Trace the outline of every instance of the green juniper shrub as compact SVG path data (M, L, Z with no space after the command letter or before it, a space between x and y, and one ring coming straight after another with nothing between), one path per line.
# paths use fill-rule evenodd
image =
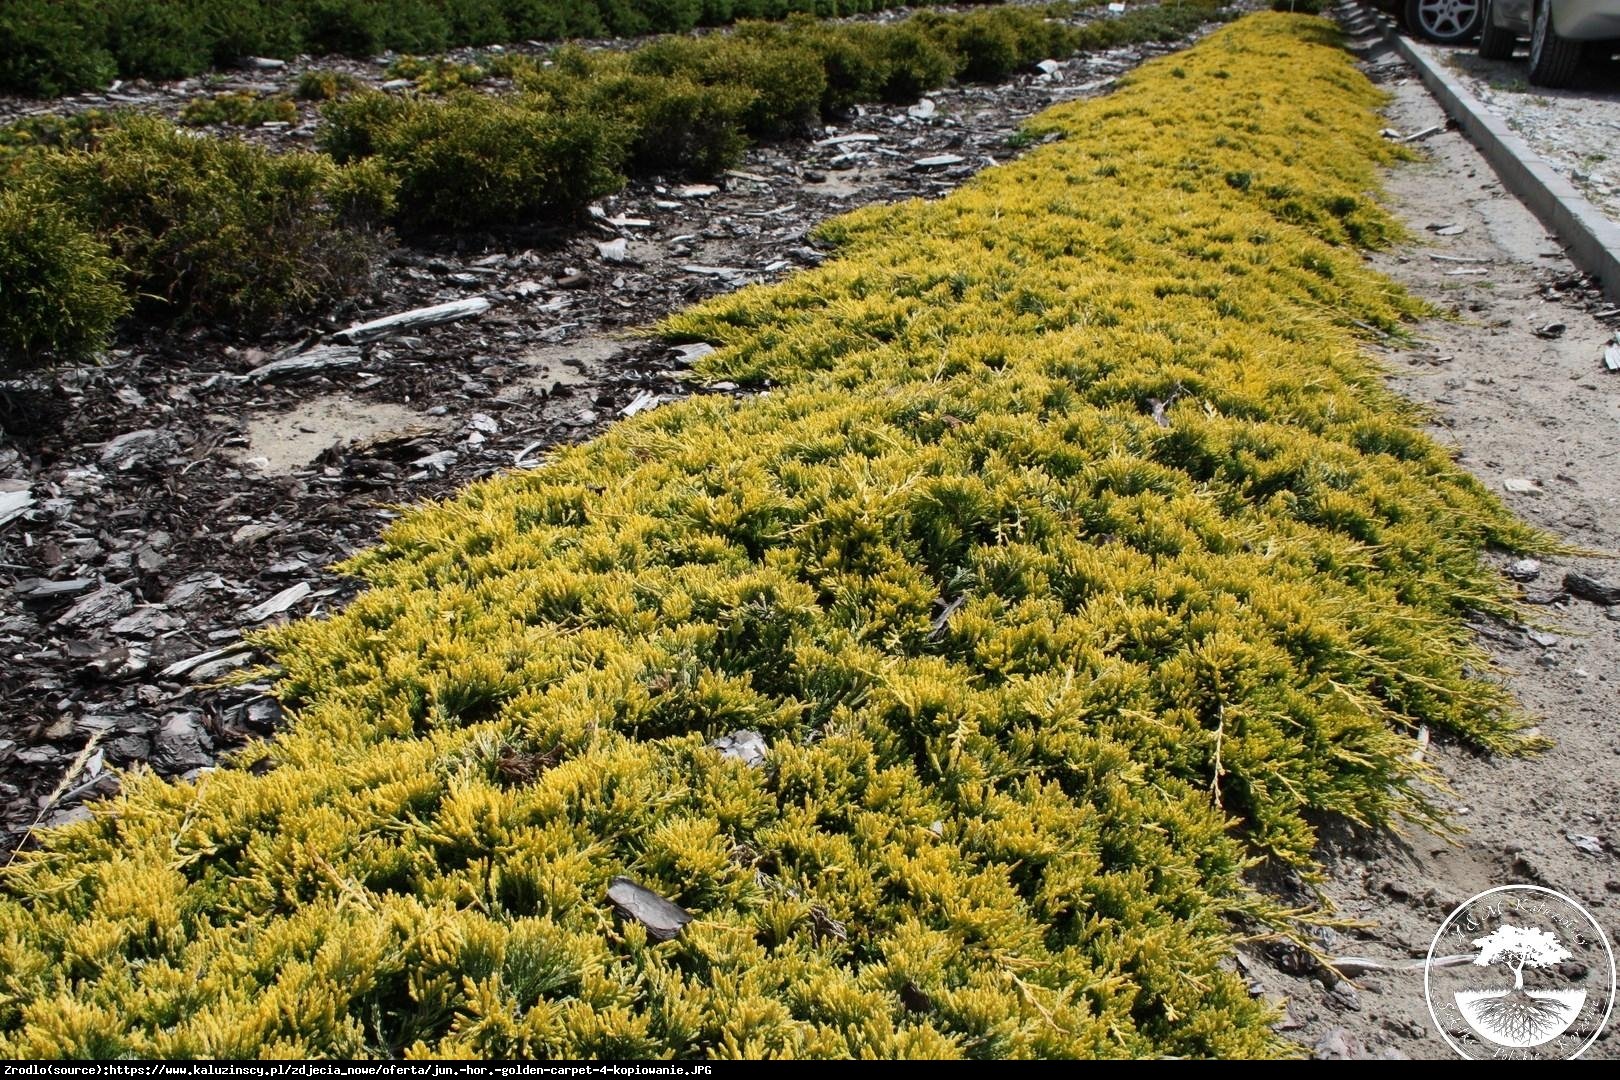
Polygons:
M633 134L629 147L628 167L636 174L677 173L708 177L737 165L748 145L742 123L755 99L755 91L737 87L705 86L684 79L663 79L627 74L599 80L594 94L604 107L614 102Z
M157 118L135 116L104 131L93 150L36 156L26 172L79 221L109 244L114 257L126 267L128 285L152 315L188 320L228 319L254 330L289 314L307 311L365 285L378 244L373 222L355 220L364 207L387 205L381 175L348 175L326 155L305 152L275 153L235 138L200 138ZM342 208L333 205L334 194L346 200Z
M509 39L511 34L500 0L439 0L449 27L449 42L453 44L478 46L501 43Z
M301 50L304 41L302 19L281 0L195 0L193 7L197 13L194 17L206 26L211 38L214 64L228 66L247 56L291 57Z
M463 90L441 101L404 101L379 94L357 94L327 107L322 146L341 161L375 153L399 183L397 218L402 227L427 230L505 224L570 216L598 197L622 186L620 171L628 132L613 120L580 112L551 109L540 97L522 94L499 98Z
M594 0L503 0L506 19L515 39L529 39L552 40L570 37L597 37L607 32L601 12Z
M284 95L260 96L247 90L193 99L184 106L179 117L179 123L189 126L230 125L242 127L254 127L271 122L294 123L298 116L297 108L292 99Z
M673 37L660 39L631 54L632 69L640 73L687 77L706 85L741 86L757 93L743 121L749 135L764 138L788 136L817 121L827 81L815 51L786 43L777 46L769 40L773 30L765 27L760 37L754 36L750 27L742 26L734 36L695 39Z
M105 0L3 0L0 11L0 90L46 96L103 86L116 75L160 78L194 74L214 64L228 65L244 55L291 56L301 51L366 56L385 51L432 52L458 45L491 44L504 41L687 31L696 24L719 25L742 19L779 19L798 13L828 18L899 6L903 0ZM918 5L943 0L912 0Z
M610 118L624 127L627 143L626 169L635 174L675 173L710 176L736 164L749 142L743 130L745 116L758 95L745 87L703 85L681 77L635 73L624 53L593 53L571 46L558 50L548 67L529 66L515 72L518 85L545 108L575 111Z
M157 79L180 78L206 69L214 60L214 38L205 20L199 19L192 3L187 0L110 0L106 5L106 42L123 76Z
M1040 13L1021 9L1007 9L975 13L963 20L962 50L959 72L963 78L985 81L999 81L1015 71L1045 58L1073 53L1075 45L1074 32L1064 24L1047 20Z
M324 121L317 134L317 147L342 164L378 154L381 143L381 134L410 110L424 107L405 98L372 90L361 90L330 102L320 110Z
M849 26L832 28L814 24L796 23L793 30L799 43L817 55L826 79L826 87L820 104L823 116L839 115L859 103L877 100L883 96L892 68L882 32L872 33L872 27Z
M0 377L52 360L71 361L90 358L107 343L115 324L127 311L130 303L120 284L120 269L105 243L62 211L49 192L32 183L0 190L0 322Z
M956 66L955 56L943 46L916 27L899 26L890 33L882 34L881 46L886 74L881 95L882 100L893 103L904 103L916 100L924 92L942 86L949 81Z
M684 33L697 25L702 15L702 0L640 0L637 5L649 31L663 33Z
M42 98L104 86L117 74L117 63L104 45L105 27L101 6L84 0L57 0L53 3L42 3L37 0L6 1L0 8L0 89Z
M304 47L310 52L368 56L387 50L414 52L432 52L448 47L452 41L449 23L440 7L429 0L301 0L304 17Z

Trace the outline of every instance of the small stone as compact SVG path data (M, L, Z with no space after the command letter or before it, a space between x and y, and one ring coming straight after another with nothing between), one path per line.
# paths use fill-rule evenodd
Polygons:
M1345 1008L1352 1011L1360 1011L1361 1007L1358 993L1348 980L1340 980L1331 990L1331 996Z
M728 759L739 761L752 768L756 768L764 764L769 748L760 732L745 729L736 731L716 739L710 745Z
M1359 1039L1347 1029L1342 1027L1334 1027L1325 1032L1317 1041L1313 1049L1313 1058L1320 1060L1342 1060L1365 1059L1366 1049Z
M1515 561L1508 566L1506 572L1511 579L1523 582L1533 581L1539 576L1541 569L1541 564L1538 560L1531 558L1526 558Z
M1541 495L1540 485L1533 479L1520 477L1511 477L1502 480L1502 486L1508 493L1530 495Z
M212 741L204 729L200 713L187 711L171 713L165 716L155 738L151 762L154 769L166 775L180 774L192 769L212 764Z
M250 545L275 534L278 530L275 526L260 522L254 522L242 526L233 532L231 539L233 546L243 546Z
M679 935L684 926L692 920L692 915L681 907L627 878L617 876L610 883L606 898L624 916L635 920L645 927L649 936L658 941L668 941Z

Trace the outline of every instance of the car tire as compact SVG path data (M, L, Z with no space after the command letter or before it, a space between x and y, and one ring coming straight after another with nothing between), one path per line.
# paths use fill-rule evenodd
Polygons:
M1402 7L1408 30L1428 40L1444 44L1462 44L1471 40L1479 31L1484 0L1404 0Z
M1478 53L1483 58L1497 60L1511 59L1517 43L1516 35L1512 31L1495 26L1493 22L1495 0L1486 0L1482 14Z
M1550 88L1561 88L1569 85L1578 70L1584 50L1583 43L1562 38L1553 26L1550 0L1537 0L1533 14L1528 81L1534 85Z

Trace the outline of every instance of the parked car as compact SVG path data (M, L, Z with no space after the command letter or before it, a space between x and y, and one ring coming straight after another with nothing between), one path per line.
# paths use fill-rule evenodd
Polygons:
M1403 30L1437 42L1448 44L1464 44L1473 39L1480 27L1485 0L1368 0L1376 7L1392 15Z
M1392 11L1404 29L1430 40L1445 44L1464 44L1473 39L1483 22L1482 15L1486 0L1386 0L1385 8Z
M1532 84L1554 88L1568 85L1586 57L1607 45L1604 55L1620 44L1620 0L1485 0L1479 44L1479 55L1493 59L1511 59L1519 38L1530 38L1529 80Z

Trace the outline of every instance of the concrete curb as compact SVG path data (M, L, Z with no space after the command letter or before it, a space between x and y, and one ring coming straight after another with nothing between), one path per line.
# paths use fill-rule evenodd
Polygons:
M1414 67L1426 87L1484 156L1503 182L1565 246L1567 255L1581 270L1597 278L1607 299L1620 304L1620 226L1611 221L1537 155L1502 119L1489 113L1456 76L1417 50L1397 29L1392 18L1358 3L1348 8L1374 22L1398 54Z

